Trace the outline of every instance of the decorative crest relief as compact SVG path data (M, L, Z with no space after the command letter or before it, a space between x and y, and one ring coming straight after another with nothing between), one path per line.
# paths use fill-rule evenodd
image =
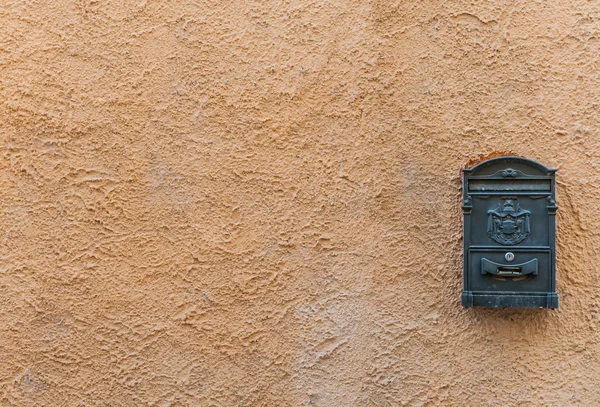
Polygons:
M527 238L530 232L530 211L521 209L519 203L513 203L517 199L512 197L502 197L503 203L499 203L496 209L488 211L488 229L487 233L490 238L499 243L505 245L514 245L522 241Z

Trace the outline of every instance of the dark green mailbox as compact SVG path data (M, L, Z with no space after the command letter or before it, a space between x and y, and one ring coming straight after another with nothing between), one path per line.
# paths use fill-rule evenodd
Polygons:
M557 209L555 202L555 169L550 169L537 162L520 157L500 157L485 161L470 169L463 169L464 259L464 290L462 294L462 306L469 307L558 308L558 301L555 286L555 216Z

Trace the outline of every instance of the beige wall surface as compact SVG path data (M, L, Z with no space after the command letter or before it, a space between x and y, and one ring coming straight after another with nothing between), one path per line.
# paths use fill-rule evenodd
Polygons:
M314 1L3 0L0 4L0 406L340 406L600 406L600 4L596 1L428 1L336 0ZM561 299L559 310L516 310L462 309L459 298L462 287L461 169L487 158L507 154L522 155L557 169L557 290Z

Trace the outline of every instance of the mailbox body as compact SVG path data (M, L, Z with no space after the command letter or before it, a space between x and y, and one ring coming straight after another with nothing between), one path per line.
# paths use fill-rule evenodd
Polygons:
M555 201L555 170L534 161L520 157L500 157L485 161L470 169L463 169L464 261L464 289L461 300L464 307L558 308L558 301L555 286L555 216L557 208Z

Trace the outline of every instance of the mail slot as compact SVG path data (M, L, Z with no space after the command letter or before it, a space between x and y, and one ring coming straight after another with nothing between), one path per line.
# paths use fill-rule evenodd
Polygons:
M481 263L481 274L490 274L508 277L520 277L531 274L537 277L538 271L538 259L535 258L526 262L521 264L509 265L496 263L485 258L482 258Z
M558 308L558 297L555 286L555 217L557 209L555 202L555 169L550 169L539 163L522 157L500 157L485 161L470 169L463 169L463 196L464 288L461 300L464 307L553 308Z

